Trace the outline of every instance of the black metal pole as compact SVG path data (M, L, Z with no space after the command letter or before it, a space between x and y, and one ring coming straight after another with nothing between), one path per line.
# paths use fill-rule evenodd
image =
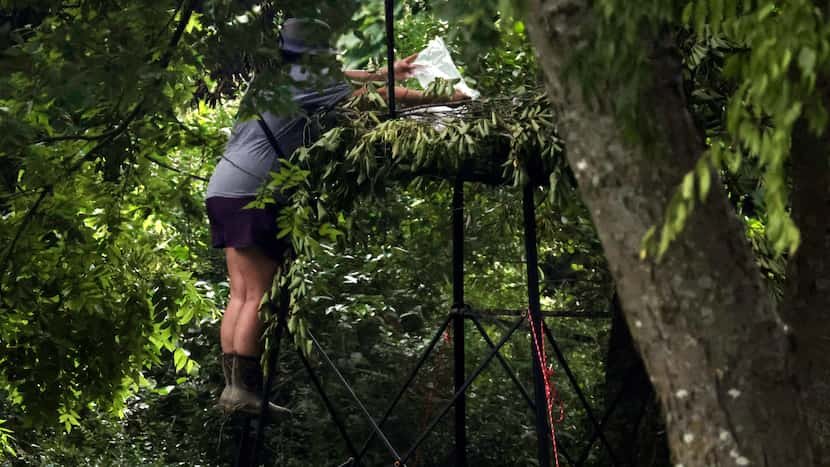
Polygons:
M342 437L346 445L349 452L353 457L357 456L357 452L345 426L334 406L324 389L321 382L312 368L307 358L303 353L299 346L296 350L303 365L311 381L321 398L325 406ZM360 462L354 462L354 465L360 465Z
M453 194L452 211L452 219L453 299L453 310L458 311L464 309L464 187L463 180L460 176L456 178ZM465 319L462 313L456 313L453 319L454 386L456 393L460 391L465 379L465 362L464 331ZM466 467L467 462L466 455L467 442L466 429L466 397L462 392L455 403L455 467Z
M365 417L376 434L385 445L395 461L399 461L402 464L400 456L380 428L365 406L354 391L340 371L322 347L322 346L312 332L308 330L308 337L311 339L314 346L328 365L334 372Z
M611 415L622 400L627 388L629 377L626 377L623 381L619 392L612 402L608 407L599 424L599 427L593 432L575 465L577 467L582 467L587 460L594 443L598 439ZM620 465L617 460L612 458L613 465L615 466ZM613 456L613 453L609 450L609 454Z
M535 405L524 385L519 380L515 372L501 354L497 352L496 357L507 374L513 382L527 403L529 408L535 413ZM494 349L495 345L489 336L478 318L474 316L471 318L475 326L483 338L490 349Z
M254 417L247 414L242 421L238 443L237 453L234 462L234 467L249 467L254 465L253 458L254 453L251 447L251 437L250 435L251 423Z
M402 458L401 462L404 463L413 455L415 451L431 432L449 410L464 396L466 391L475 380L489 365L492 360L504 345L512 336L516 330L524 321L525 317L521 316L514 324L504 335L496 345L479 365L464 382L459 389L455 392L453 397L432 420Z
M263 444L264 432L264 428L268 421L268 404L270 400L270 392L277 370L279 351L282 336L286 327L286 321L289 309L290 292L287 286L282 286L280 290L280 300L278 312L278 322L275 334L275 338L268 362L268 373L261 392L261 398L262 402L259 417L259 422L257 427L253 460L255 466L259 458Z
M390 118L395 118L396 111L395 100L395 86L394 65L395 59L394 42L394 0L385 0L385 20L387 48L387 89L389 112Z
M383 426L402 397L410 386L428 357L437 344L453 317L449 314L438 330L433 336L426 348L413 369L411 371L407 379L389 405L381 418L377 423L379 427ZM356 463L360 461L367 451L370 444L375 438L377 434L373 431L366 440L355 460Z
M278 322L275 334L275 340L273 350L269 356L267 381L263 385L260 396L263 402L258 417L249 415L244 417L239 437L237 454L234 465L238 467L256 466L262 448L264 435L264 428L267 422L267 404L270 399L269 392L276 372L280 342L285 329L288 310L288 302L290 298L290 294L287 288L281 288L280 307L278 313ZM251 447L251 422L257 419L256 433Z
M530 316L533 325L531 330L536 333L535 340L541 344L543 337L543 322L540 307L540 301L536 229L534 197L534 186L529 183L524 186L523 199L524 233L527 268L528 297ZM538 353L532 337L531 341L533 360L534 388L535 396L538 458L540 467L550 467L551 461L548 446L550 431L547 418L547 406L544 381Z

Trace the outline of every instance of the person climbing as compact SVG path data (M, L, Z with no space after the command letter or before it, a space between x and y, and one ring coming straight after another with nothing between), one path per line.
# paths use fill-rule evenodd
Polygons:
M218 407L228 413L238 411L260 414L263 377L260 361L263 324L258 315L262 297L271 286L274 275L290 248L290 243L277 237L277 219L280 207L275 203L261 209L245 209L246 205L253 201L261 185L270 179L270 172L279 170L279 159L289 155L300 146L311 144L320 135L321 129L313 116L330 109L349 96L366 93L365 87L355 90L350 83L329 73L327 68L306 66L316 60L330 60L333 53L329 43L332 29L325 23L315 19L289 18L284 21L280 34L279 48L290 77L295 83L290 94L297 111L289 115L280 115L270 112L259 112L259 119L237 120L222 157L208 182L206 202L213 247L224 249L230 285L230 296L220 325L220 338L225 386L219 398ZM403 106L435 102L437 97L395 86L395 96ZM343 75L348 79L358 81L386 81L387 71L344 70ZM416 54L394 63L395 80L406 79L412 75ZM268 411L271 416L290 413L288 409L269 402ZM451 100L465 99L464 94L456 94ZM388 94L386 88L379 88L382 97Z

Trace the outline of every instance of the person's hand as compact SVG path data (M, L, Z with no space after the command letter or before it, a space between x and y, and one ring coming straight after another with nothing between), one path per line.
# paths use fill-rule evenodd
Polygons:
M455 91L452 97L451 96L451 101L455 102L456 101L470 100L472 98L471 97L458 90L455 90Z
M418 66L413 63L418 57L418 52L403 59L396 61L394 65L394 72L396 80L404 80L412 77L415 70Z

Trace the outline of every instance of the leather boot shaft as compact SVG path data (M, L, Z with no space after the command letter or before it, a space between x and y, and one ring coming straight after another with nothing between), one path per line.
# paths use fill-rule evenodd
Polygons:
M259 362L259 357L232 355L231 360L231 383L227 392L222 391L224 399L220 398L220 407L227 412L240 411L254 415L259 415L261 408L261 396L263 384L263 376L261 366ZM292 413L287 408L268 402L268 412L271 417Z

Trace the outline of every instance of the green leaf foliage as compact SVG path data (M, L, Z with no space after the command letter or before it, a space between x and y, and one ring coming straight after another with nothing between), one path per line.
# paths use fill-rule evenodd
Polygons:
M202 203L205 180L220 155L235 117L245 118L260 108L285 112L290 85L275 49L276 25L283 16L320 16L331 24L349 63L383 66L382 2L263 2L153 0L149 2L0 2L0 323L0 448L17 462L36 465L227 465L235 433L211 407L221 387L217 311L228 297L222 254L210 249ZM279 284L291 287L292 314L288 323L299 348L309 353L308 329L313 329L376 414L382 410L390 389L400 382L447 311L450 293L449 214L450 188L443 180L462 172L487 184L466 184L467 301L482 309L524 309L526 301L519 187L535 183L545 309L593 313L606 307L612 286L596 235L577 194L522 24L510 18L507 2L464 11L466 30L440 16L454 14L433 2L397 2L398 56L418 50L436 35L445 36L466 77L486 98L447 109L414 108L388 121L384 101L374 89L341 109L339 119L315 144L290 156L253 205L272 202L273 191L281 190L291 201L278 220L281 235L292 240L299 257L284 268L264 302L276 302ZM288 351L279 376L279 397L289 400L297 419L268 434L272 465L322 465L342 449L324 408L303 377L301 362ZM476 465L525 465L533 458L531 427L521 422L505 426L504 419L527 420L523 399L505 395L505 381L495 368L476 382L470 396L471 443L478 447ZM390 432L399 445L435 414L452 382L449 345L445 343L410 394ZM556 325L563 349L585 377L592 402L601 395L601 353L606 324L559 321ZM530 382L530 343L523 331L503 351L527 386ZM447 425L417 453L424 465L440 465L450 448ZM575 420L563 428L568 446L587 435L587 429ZM488 347L482 340L468 339L469 364ZM438 80L426 92L446 96L453 83ZM345 392L323 376L323 382L334 399L345 400ZM496 320L483 326L495 341L505 330ZM576 420L581 416L573 392L562 393ZM346 407L347 420L359 431L361 414ZM370 452L370 466L389 460ZM492 448L492 435L505 442Z
M590 92L602 92L609 87L615 91L614 105L641 141L646 143L661 136L652 133L657 126L649 120L648 109L639 105L653 78L642 75L649 53L638 45L643 38L675 48L684 54L687 81L692 89L690 99L701 127L706 130L708 149L692 172L694 180L686 178L668 207L661 233L643 244L660 255L681 230L695 203L690 188L704 198L712 185L712 175L721 170L736 173L745 163L761 168L765 230L775 252L792 254L799 245L800 235L789 214L787 168L794 125L802 120L814 134L824 134L828 120L827 100L823 85L830 70L830 28L826 9L809 0L769 1L740 1L718 0L631 2L604 0L596 3L595 10L599 17L591 47L577 52L572 68L583 81ZM623 83L616 76L626 76Z

